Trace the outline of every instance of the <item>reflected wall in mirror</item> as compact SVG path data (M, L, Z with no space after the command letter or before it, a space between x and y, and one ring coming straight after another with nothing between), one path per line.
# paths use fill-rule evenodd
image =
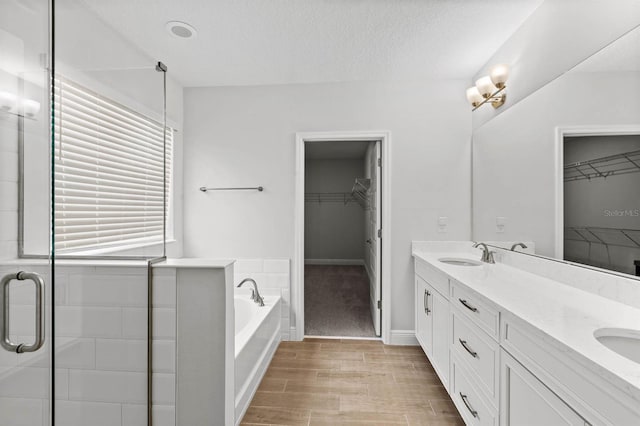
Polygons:
M594 48L592 55L525 97L488 117L486 112L474 113L473 156L473 239L480 241L534 241L537 254L560 260L566 259L629 274L636 274L634 260L640 260L640 251L635 247L640 238L640 217L632 214L640 206L640 192L637 185L640 173L587 179L565 182L565 177L575 176L564 166L579 161L598 160L609 155L632 153L639 150L640 119L640 14L630 9L636 23L628 29L621 27L609 32L610 41L603 38L597 43L581 38L574 39L576 44L591 42ZM582 230L579 237L574 228L611 228L615 230ZM631 210L627 217L615 217L617 211ZM592 192L580 195L577 187L588 188ZM522 69L515 73L525 79L526 72ZM497 226L496 218L501 218L502 227ZM590 155L587 151L587 145L594 150ZM519 84L514 77L511 86ZM592 209L593 216L584 217ZM612 216L605 216L608 209Z

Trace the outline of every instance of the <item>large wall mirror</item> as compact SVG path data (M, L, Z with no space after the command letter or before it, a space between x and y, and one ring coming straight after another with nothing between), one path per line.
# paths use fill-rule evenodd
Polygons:
M577 50L584 49L581 43L593 43L593 52L574 66L560 73L511 105L505 104L504 111L482 112L474 116L473 149L473 239L481 241L533 241L537 255L636 276L640 273L640 26L640 17L637 9L629 8L625 19L635 15L636 23L627 28L618 27L597 43L582 37L573 38ZM604 20L596 24L605 27L611 22ZM604 11L608 2L599 2Z

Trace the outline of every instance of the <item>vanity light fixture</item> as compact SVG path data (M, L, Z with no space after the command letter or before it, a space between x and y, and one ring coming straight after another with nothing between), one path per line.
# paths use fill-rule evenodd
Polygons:
M17 105L17 96L11 92L0 91L0 111L6 112L10 112L14 111Z
M505 64L500 64L492 67L489 75L482 77L476 81L476 85L466 90L466 97L473 107L474 111L484 104L489 103L495 108L502 106L506 100L506 93L504 92L506 88L506 83L509 73L509 67Z
M14 93L4 91L0 91L0 112L3 112L21 116L32 119L37 115L42 105L37 101L29 99L21 99Z

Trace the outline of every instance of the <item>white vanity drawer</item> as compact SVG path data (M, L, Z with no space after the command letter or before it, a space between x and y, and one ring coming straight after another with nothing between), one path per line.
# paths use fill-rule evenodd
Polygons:
M451 317L452 325L452 347L454 352L458 354L458 358L466 364L475 376L479 386L484 393L491 401L496 408L498 406L499 396L499 345L478 327L469 322L457 309L452 309Z
M477 325L487 332L491 337L497 341L499 337L499 312L488 304L485 299L456 282L452 280L452 288L451 303L458 308L470 319L472 323Z
M416 259L415 262L415 273L423 279L448 300L449 298L449 280L447 275L437 270L422 260Z
M470 372L464 368L461 362L460 363L456 356L452 357L451 378L451 396L467 426L498 426L498 415L496 410L486 400L473 382Z

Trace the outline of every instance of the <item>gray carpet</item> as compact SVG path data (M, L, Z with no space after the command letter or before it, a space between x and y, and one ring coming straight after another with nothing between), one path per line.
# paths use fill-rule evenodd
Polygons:
M315 336L375 337L369 303L369 279L363 266L305 265L305 334Z

